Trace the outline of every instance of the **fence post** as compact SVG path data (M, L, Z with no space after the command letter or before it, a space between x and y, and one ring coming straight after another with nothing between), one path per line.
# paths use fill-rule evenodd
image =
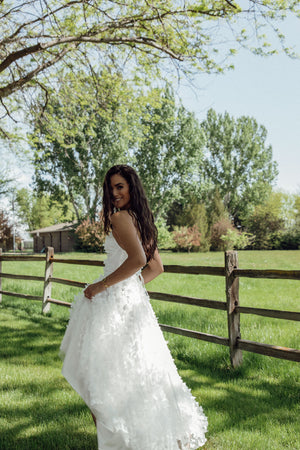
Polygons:
M234 277L232 273L234 269L238 268L238 255L236 251L225 251L225 265L226 287L227 315L228 323L228 327L229 343L231 364L233 368L238 367L242 362L242 351L237 348L237 339L241 337L240 332L240 314L236 310L236 308L239 304L239 279Z
M1 294L2 286L2 277L0 276L0 304L2 301L2 292ZM2 273L2 261L0 258L0 274ZM1 258L2 252L2 248L0 248L0 256Z
M52 259L54 256L54 248L52 247L47 247L46 250L46 263L45 267L44 288L43 295L42 310L42 314L49 313L51 304L46 300L51 297L51 290L52 284L50 279L49 279L53 274L53 264Z

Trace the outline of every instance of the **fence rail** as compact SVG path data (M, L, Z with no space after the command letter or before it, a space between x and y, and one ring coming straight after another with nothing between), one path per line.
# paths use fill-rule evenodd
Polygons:
M235 269L233 273L235 277L261 278L276 279L300 280L300 270L264 270L244 269Z
M234 251L225 252L225 267L164 265L165 273L220 276L225 277L226 285L226 301L197 298L158 292L148 292L151 299L227 311L228 337L224 337L191 330L164 324L160 324L161 330L168 332L229 347L232 367L236 367L242 364L242 350L293 361L300 361L300 350L251 341L242 339L240 329L240 314L252 314L285 320L300 321L300 312L278 310L241 306L239 302L239 277L274 279L300 280L300 270L264 270L238 269L238 254ZM4 295L42 302L42 313L49 312L51 304L67 307L71 307L71 303L51 298L52 282L82 288L86 287L86 283L57 277L53 277L53 271L54 263L77 264L95 266L105 266L103 261L55 258L53 247L48 247L46 256L10 255L3 255L0 248L0 303L3 295ZM12 274L2 272L2 261L39 261L45 263L45 277L37 276ZM43 296L35 296L27 294L21 294L2 290L2 278L44 282Z

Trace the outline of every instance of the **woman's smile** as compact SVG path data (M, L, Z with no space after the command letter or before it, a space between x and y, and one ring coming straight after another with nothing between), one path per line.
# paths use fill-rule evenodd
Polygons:
M130 205L130 200L129 185L125 178L118 174L114 174L111 178L110 183L111 181L111 188L112 192L113 204L116 208L123 209L129 209Z

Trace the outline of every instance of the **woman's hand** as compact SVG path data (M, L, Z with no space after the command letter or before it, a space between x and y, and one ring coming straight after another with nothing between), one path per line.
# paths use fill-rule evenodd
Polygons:
M127 253L128 257L116 270L107 277L100 281L87 286L83 291L85 296L90 300L96 295L103 291L107 288L128 278L133 275L146 264L146 257L132 218L126 210L115 212L111 218L113 229L113 236L120 247Z
M94 283L89 285L85 288L84 293L85 297L89 299L90 301L96 295L105 290L105 286L100 282L96 283Z

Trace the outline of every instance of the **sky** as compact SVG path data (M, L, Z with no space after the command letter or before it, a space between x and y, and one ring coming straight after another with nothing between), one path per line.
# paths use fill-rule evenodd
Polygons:
M292 59L283 54L273 56L266 58L254 55L243 49L232 61L235 65L235 69L223 75L199 75L194 81L197 89L182 85L177 90L186 108L195 113L197 118L201 120L205 119L208 109L212 108L218 113L228 112L231 116L238 117L243 115L254 117L258 123L265 126L268 133L267 144L271 145L273 150L273 158L278 164L279 173L275 188L291 193L300 193L300 59ZM294 47L300 55L300 20L290 17L282 28L286 36L288 44Z

